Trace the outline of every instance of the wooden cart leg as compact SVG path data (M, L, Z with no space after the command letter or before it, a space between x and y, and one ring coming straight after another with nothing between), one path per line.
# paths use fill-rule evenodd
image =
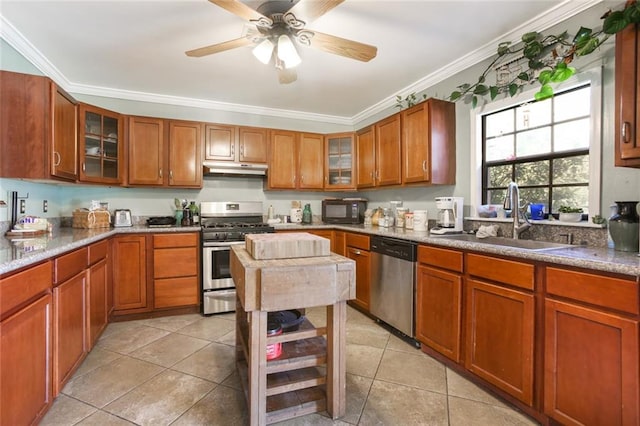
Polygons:
M346 302L347 301L343 301L327 306L327 382L326 386L327 392L327 410L329 414L333 419L337 419L345 415L346 411Z
M250 359L248 365L249 394L248 399L250 426L266 425L266 419L266 355L267 337L266 333L267 327L267 311L252 311L248 312L249 328L249 353Z

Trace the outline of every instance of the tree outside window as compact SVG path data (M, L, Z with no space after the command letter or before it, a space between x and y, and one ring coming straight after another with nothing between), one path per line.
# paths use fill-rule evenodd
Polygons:
M557 94L552 98L544 101L526 103L482 116L483 150L482 178L483 204L503 204L507 186L513 179L520 188L521 203L527 202L545 204L545 212L557 213L560 206L581 207L586 214L589 210L589 178L590 110L591 86L586 85Z

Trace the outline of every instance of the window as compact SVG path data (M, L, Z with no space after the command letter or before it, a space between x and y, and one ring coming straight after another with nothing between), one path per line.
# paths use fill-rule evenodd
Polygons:
M592 84L584 84L561 92L557 91L554 97L546 101L525 103L481 114L482 154L482 204L502 204L510 181L515 181L520 189L521 203L525 202L545 204L545 212L557 212L559 207L563 205L582 207L585 213L589 213L590 201L591 154L593 127Z

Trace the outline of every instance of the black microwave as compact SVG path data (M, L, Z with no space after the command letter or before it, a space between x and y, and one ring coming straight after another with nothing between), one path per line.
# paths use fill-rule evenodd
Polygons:
M363 199L326 199L322 201L322 221L326 223L343 224L360 224L364 222L364 215L367 205L367 201Z

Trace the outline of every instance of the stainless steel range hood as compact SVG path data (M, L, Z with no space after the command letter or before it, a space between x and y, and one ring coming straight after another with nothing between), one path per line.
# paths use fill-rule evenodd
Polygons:
M267 164L260 164L242 163L219 161L205 161L203 164L203 172L205 176L209 175L226 176L262 177L266 175L267 168Z

